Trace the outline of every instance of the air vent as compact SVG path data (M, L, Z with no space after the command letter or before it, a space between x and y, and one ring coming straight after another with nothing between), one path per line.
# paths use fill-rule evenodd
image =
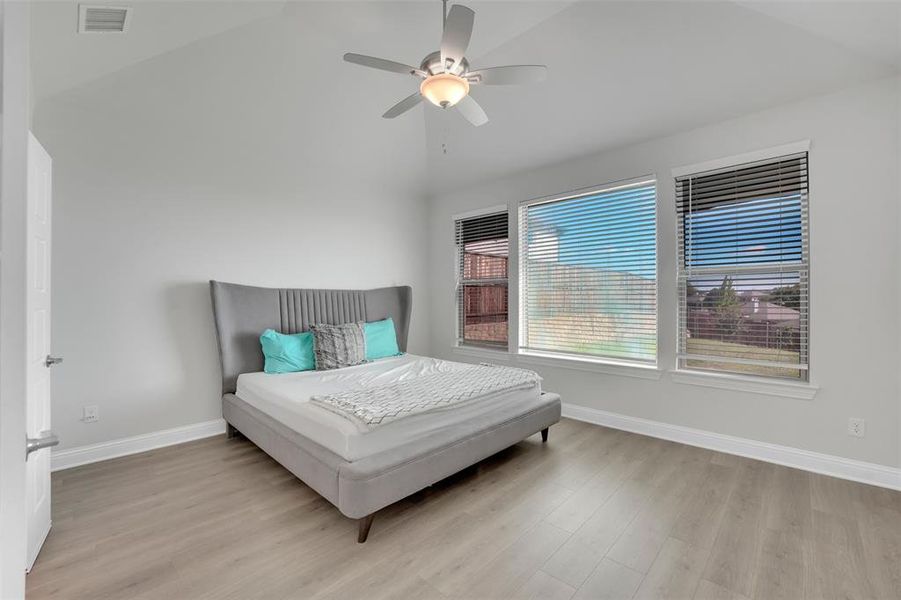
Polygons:
M82 33L125 33L128 24L130 9L126 7L96 6L79 5L78 31Z

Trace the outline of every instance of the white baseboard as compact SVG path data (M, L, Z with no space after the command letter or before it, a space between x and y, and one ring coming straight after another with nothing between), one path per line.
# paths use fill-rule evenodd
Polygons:
M223 418L189 425L80 447L55 451L51 454L51 470L56 471L105 460L213 436L225 433L226 424Z
M877 464L860 461L789 447L680 426L564 403L562 409L564 417L622 430L764 461L858 482L897 490L901 490L901 469Z
M901 490L901 469L830 455L665 423L564 403L562 408L563 416L595 424L782 465L831 476L892 489ZM225 432L225 420L218 419L181 427L65 450L53 452L51 460L52 472L221 434Z

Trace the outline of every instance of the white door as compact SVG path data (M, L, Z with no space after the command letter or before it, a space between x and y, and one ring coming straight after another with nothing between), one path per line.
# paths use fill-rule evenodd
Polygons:
M50 529L51 521L50 446L57 442L50 430L50 366L55 363L50 355L51 207L51 157L29 132L28 159L26 284L27 334L26 344L27 360L26 424L29 451L26 464L27 556L26 569L30 570Z

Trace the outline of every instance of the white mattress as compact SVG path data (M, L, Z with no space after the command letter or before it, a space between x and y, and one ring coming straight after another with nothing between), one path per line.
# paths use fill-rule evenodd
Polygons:
M434 431L457 427L463 433L471 429L473 422L480 422L494 413L506 412L520 404L524 412L540 405L540 386L494 394L462 406L412 416L363 432L351 420L309 403L312 396L388 384L429 373L450 371L466 368L465 364L412 355L404 355L361 365L328 371L310 371L284 374L248 373L240 375L237 382L236 396L300 434L328 449L349 462L430 436Z

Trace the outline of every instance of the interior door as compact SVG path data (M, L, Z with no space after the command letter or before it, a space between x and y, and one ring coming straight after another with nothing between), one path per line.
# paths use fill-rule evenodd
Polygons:
M26 375L26 423L27 433L26 491L27 529L27 570L31 569L51 526L50 446L55 445L55 437L50 431L50 366L55 363L50 355L51 207L51 158L33 135L29 133L27 162L28 180L27 198L26 303L27 318L26 329L27 370Z

